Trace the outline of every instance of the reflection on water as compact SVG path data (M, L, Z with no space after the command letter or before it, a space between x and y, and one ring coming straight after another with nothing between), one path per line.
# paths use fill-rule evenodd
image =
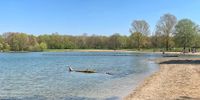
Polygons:
M150 62L146 59L150 59L160 56L153 54L143 54L129 53L109 52L103 53L105 52L91 52L93 53L85 52L65 52L63 53L0 53L0 99L7 100L47 100L51 99L62 100L95 100L93 99L117 100L124 96L134 88L138 83L140 81L153 72L157 69L157 65L152 62ZM67 66L71 65L75 69L83 70L87 69L91 69L96 71L99 73L92 74L88 74L73 72L68 72ZM104 74L108 72L114 74L112 75Z

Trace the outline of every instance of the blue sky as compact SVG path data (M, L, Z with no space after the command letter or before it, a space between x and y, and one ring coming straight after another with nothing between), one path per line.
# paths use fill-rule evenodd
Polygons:
M103 35L110 35L114 33L118 33L126 35L130 35L129 31L130 25L133 20L137 20L144 19L149 23L151 27L151 31L155 31L154 30L155 25L161 16L166 13L170 13L174 15L179 19L185 18L189 18L198 24L200 24L200 0L0 0L0 33L7 32L23 32L36 35L43 34L50 34L54 32L57 32L61 34L75 35L79 35L83 33Z

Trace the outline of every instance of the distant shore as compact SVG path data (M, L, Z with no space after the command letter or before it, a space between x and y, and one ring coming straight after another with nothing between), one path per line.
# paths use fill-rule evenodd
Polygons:
M160 68L158 72L155 73L143 81L131 94L124 98L124 100L200 100L200 58L163 58L161 59L156 59L155 61L160 64Z
M36 52L136 52L138 51L128 50L130 49L118 50L104 49L47 49L43 51L35 51ZM24 53L35 52L33 51L5 51L4 52L11 53ZM0 52L2 52L4 51L1 51Z
M49 49L44 51L49 52L135 52L131 50L125 50L127 49L121 50L117 50L103 49Z
M161 54L164 52L156 51L152 50L154 49L146 49L138 51L137 49L119 49L115 50L109 49L47 49L43 51L35 51L38 52L121 52L136 53L150 53ZM193 53L189 52L191 53L187 53L183 54L182 52L175 52L167 51L169 52L165 52L165 54L180 55L189 55L193 56L194 55L199 55L200 57L200 52ZM32 52L34 51L5 51L7 53L27 53ZM0 53L3 52L3 51L0 51Z
M154 51L151 49L145 49L140 51L133 49L121 49L117 50L105 49L48 49L42 52L121 52L136 53L150 53L161 54L163 53L158 51ZM187 55L191 56L196 55L200 55L200 52L193 53L189 52L191 53L187 53L183 54L182 52L172 52L168 51L170 52L165 52L165 54L180 55Z
M135 53L133 52L138 53L157 53L152 51L154 50L151 50L147 49L139 51L135 49L119 49L115 50L111 49L49 49L42 51L45 52L131 52Z
M134 53L146 53L159 54L163 54L163 52L157 51L152 50L154 49L146 49L138 51L139 50L133 49L120 49L116 50L108 49L47 49L43 51L35 51L36 52L119 52ZM191 52L183 54L182 52L173 52L169 51L164 53L166 54L164 55L169 55L167 54L171 55L186 56L200 56L200 52L193 53ZM34 52L34 51L0 51L0 53L27 53Z

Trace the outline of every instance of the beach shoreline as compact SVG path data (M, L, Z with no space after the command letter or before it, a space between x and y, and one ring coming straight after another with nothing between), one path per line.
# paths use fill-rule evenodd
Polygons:
M42 52L123 52L127 53L125 52L130 53L150 53L159 54L163 54L163 52L157 51L142 50L141 51L128 49L121 49L117 50L107 49L49 49ZM191 52L183 54L182 52L173 52L167 51L169 52L165 52L165 54L170 54L174 55L172 54L177 55L190 55L194 56L193 55L195 56L200 55L200 52L191 53L193 52Z
M136 89L132 91L132 93L125 97L124 96L124 100L186 100L200 100L200 58L164 58L160 59L156 59L155 62L160 64L159 70L149 77L144 80Z
M149 49L141 50L140 51L133 49L135 50L131 49L119 49L115 50L109 49L47 49L43 51L38 51L41 52L113 52L128 53L143 53L141 54L146 53L159 54L163 54L163 52L150 50ZM178 55L183 56L181 55L190 56L200 56L200 52L191 53L193 52L185 53L185 54L181 52L174 52L169 51L165 52L165 55ZM26 53L35 52L33 51L7 51L3 52L0 52L1 53Z

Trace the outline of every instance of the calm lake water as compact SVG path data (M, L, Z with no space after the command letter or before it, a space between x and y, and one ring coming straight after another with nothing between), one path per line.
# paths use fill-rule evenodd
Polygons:
M0 99L13 100L97 100L119 100L125 96L133 90L143 79L151 74L158 69L158 65L148 60L155 58L160 56L156 54L143 54L131 53L109 52L64 52L56 53L40 52L38 53L0 53ZM82 70L89 69L99 72L94 74L87 74L75 72L68 72L68 64L74 69ZM114 74L112 75L104 74L107 72Z

